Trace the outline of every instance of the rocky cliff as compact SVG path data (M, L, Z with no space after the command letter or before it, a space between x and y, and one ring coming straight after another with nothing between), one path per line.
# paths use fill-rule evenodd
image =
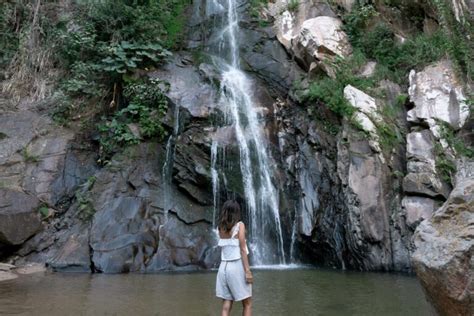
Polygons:
M253 2L237 1L240 18L241 64L251 77L258 114L269 142L269 151L275 164L274 182L278 184L280 215L288 261L362 270L412 271L411 256L416 246L415 268L428 288L452 282L432 277L440 271L461 265L468 271L473 242L467 230L456 237L449 220L473 214L468 200L473 188L454 179L454 162L472 146L472 123L467 100L470 87L456 69L459 65L445 55L398 76L390 75L399 70L386 65L377 50L360 64L354 61L360 50L348 26L357 14L371 17L363 26L369 35L382 22L388 24L391 48L396 49L419 33L436 33L442 23L433 6L402 1L396 6L377 0L369 7L350 1L291 1L277 0L261 6ZM218 126L225 119L218 98L221 81L218 66L207 53L216 46L214 24L225 17L225 8L211 1L194 1L189 11L186 47L159 69L147 75L171 83L167 96L170 105L165 120L170 137L165 143L149 141L123 149L104 167L96 164L98 148L93 130L56 126L47 115L48 100L15 104L6 97L0 104L0 257L14 263L42 262L59 271L124 272L211 268L218 260L213 223L218 202L232 195L245 202L239 166L239 151L233 129ZM434 229L447 244L463 239L462 254L438 268L427 261ZM219 161L223 186L213 187L212 144L217 138L224 145L225 160ZM472 301L472 285L462 278L458 296L427 291L438 302L442 294L447 298L440 308L451 308L451 300ZM455 0L454 6L459 23L470 16L469 6ZM353 61L357 64L347 71L344 61ZM318 82L330 82L324 89L318 89ZM333 90L340 92L330 98L325 95ZM463 173L472 176L472 163L471 168ZM370 82L366 89L360 82ZM413 245L413 232L418 229Z

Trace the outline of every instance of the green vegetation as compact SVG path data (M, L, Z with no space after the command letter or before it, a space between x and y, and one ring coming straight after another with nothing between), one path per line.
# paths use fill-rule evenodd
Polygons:
M474 81L474 42L472 39L472 34L474 34L474 20L470 18L468 12L461 23L457 22L453 11L451 1L443 0L431 0L431 3L435 6L443 32L449 40L445 42L449 55L456 65L459 75L466 78L470 82Z
M338 58L329 66L335 68L335 78L328 77L322 75L311 83L302 100L310 101L314 101L318 100L324 103L328 108L341 117L346 117L350 118L353 114L355 110L344 97L343 93L344 87L350 84L360 89L363 89L369 87L373 84L371 79L361 78L356 75L355 69L363 65L366 60L364 56L359 51L355 51L352 57L345 60Z
M83 184L82 184L78 190L75 195L78 206L78 210L79 218L84 221L88 221L92 220L93 216L94 216L96 211L93 206L92 199L90 195L90 191L95 183L96 181L96 177L92 176L87 179L87 181Z
M470 158L474 158L474 149L470 146L466 145L465 141L461 137L457 136L455 132L450 125L442 121L438 121L438 125L440 126L440 135L442 139L446 141L449 146L454 150L456 155L460 156L464 156Z
M29 147L24 147L21 152L23 159L26 163L34 163L39 162L39 157L36 155L32 154L28 148Z
M445 150L441 144L437 142L434 147L435 159L435 164L437 172L438 172L443 180L451 184L451 180L456 172L456 166L454 162L447 156Z
M155 78L150 80L128 83L124 89L124 95L128 101L128 106L115 113L112 117L103 117L101 122L98 127L101 134L100 141L100 163L106 163L112 154L116 152L124 146L139 143L141 139L156 137L162 141L166 133L161 123L162 119L166 113L168 104L164 93L168 87L168 84Z
M348 36L353 47L361 51L367 59L373 60L377 62L376 72L374 77L379 80L384 79L389 79L400 84L406 84L408 72L412 69L419 69L430 63L438 60L447 55L448 51L448 38L444 33L440 31L430 35L422 33L407 39L403 44L397 43L394 32L386 22L378 21L373 25L374 19L378 14L371 4L357 6L349 13L344 16L344 29Z
M358 1L350 12L346 12L343 17L343 27L354 50L353 54L350 58L344 59L337 58L327 66L334 71L334 76L321 75L313 80L304 94L303 101L318 101L323 103L341 118L347 118L355 128L360 128L353 118L355 109L345 100L343 93L344 88L349 84L373 96L380 97L380 90L376 86L382 79L387 79L406 87L408 83L408 74L411 69L419 70L431 63L449 57L454 61L463 76L472 81L473 66L474 58L473 51L474 43L466 36L473 33L471 21L465 20L462 24L455 21L454 14L449 3L443 0L432 0L440 19L442 28L432 34L426 34L421 31L423 25L424 14L419 6L408 1L398 0L386 0L385 5L393 6L406 13L407 17L421 32L408 37L402 44L398 41L390 23L380 17L372 1ZM383 123L373 121L376 126L381 145L384 151L403 141L403 136L397 126L396 119L397 113L406 103L407 95L400 95L393 106L386 104L381 107L380 113L383 118ZM472 150L461 143L452 130L444 136L458 154L472 156ZM361 78L358 73L363 65L370 60L377 62L374 74L369 78ZM449 174L452 170L449 160L441 157L438 166Z
M287 6L287 10L291 12L295 12L298 9L299 5L299 0L289 0Z
M44 219L48 218L50 214L49 213L49 208L46 204L42 204L38 209L38 213L39 212L42 219Z
M104 116L98 127L102 136L100 143L107 148L104 152L106 157L125 144L135 143L138 137L131 137L127 124L136 122L139 126L141 138L160 137L165 133L160 121L166 108L163 93L167 88L165 84L148 80L147 72L160 65L171 55L170 51L181 48L184 38L185 10L192 0L72 0L65 6L53 0L37 0L26 3L22 0L8 0L0 2L0 66L5 69L3 89L17 99L27 95L39 99L48 98L49 113L57 124L73 126L75 121L80 120L80 124L89 126L100 116ZM145 92L154 102L137 97ZM26 153L25 160L35 160ZM150 94L152 90L156 90L155 95Z

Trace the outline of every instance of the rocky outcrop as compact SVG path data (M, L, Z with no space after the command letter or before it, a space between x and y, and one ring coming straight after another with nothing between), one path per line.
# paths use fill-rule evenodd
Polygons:
M36 197L20 192L8 189L0 189L0 243L11 245L19 245L40 230L41 226L41 221L38 209L41 202Z
M334 70L330 65L336 56L343 57L347 57L351 52L351 45L349 44L347 36L342 29L342 23L336 16L329 5L321 2L317 3L306 1L299 1L297 7L293 7L286 1L277 1L273 4L269 4L269 11L275 20L274 26L278 40L297 61L305 71L315 72L318 68L331 76L335 75Z
M474 251L474 181L472 177L459 181L444 204L431 218L424 221L419 225L415 233L414 241L416 249L412 257L414 267L418 277L425 290L427 296L441 315L471 315L474 308L474 263L473 259Z
M430 126L430 128L435 135L439 137L434 129L437 124L437 120L443 121L456 130L463 126L469 115L469 111L464 94L462 85L456 78L452 63L446 60L427 67L422 71L417 73L413 69L410 73L410 86L409 90L410 100L414 103L415 107L408 112L408 121L413 123L420 124L424 123Z

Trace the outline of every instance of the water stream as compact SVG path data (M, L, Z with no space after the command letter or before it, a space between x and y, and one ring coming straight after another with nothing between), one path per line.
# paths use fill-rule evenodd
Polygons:
M240 157L240 167L245 198L249 221L249 246L253 252L251 260L253 265L286 264L286 259L279 210L279 201L278 192L273 182L273 163L268 151L269 144L263 133L264 119L258 117L253 94L253 81L241 70L239 60L239 15L237 11L235 0L224 0L220 5L226 9L226 18L219 31L219 42L215 60L221 70L222 80L221 84L220 103L226 115L227 124L233 126L238 144ZM218 187L218 169L213 177L213 189Z

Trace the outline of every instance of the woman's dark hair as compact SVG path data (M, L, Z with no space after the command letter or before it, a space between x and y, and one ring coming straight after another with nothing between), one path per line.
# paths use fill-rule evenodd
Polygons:
M220 231L225 232L229 232L236 223L241 220L241 211L240 206L238 202L234 200L228 200L223 204L221 212L219 218L218 223L218 227Z

